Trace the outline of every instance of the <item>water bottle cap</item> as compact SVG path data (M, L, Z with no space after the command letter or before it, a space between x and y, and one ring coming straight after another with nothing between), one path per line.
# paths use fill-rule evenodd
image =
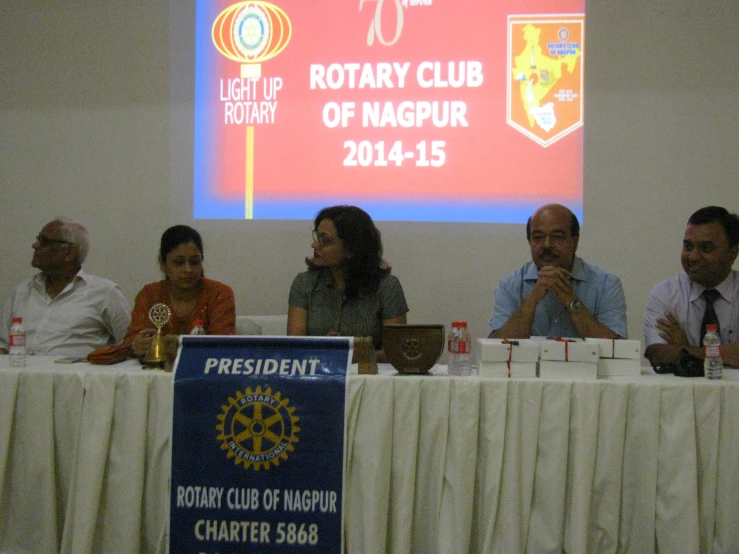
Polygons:
M717 330L717 325L715 324L707 324L706 326L706 330L707 332L710 331L716 332Z
M467 322L465 321L453 321L452 323L452 327L461 327L466 328L467 326Z
M203 326L203 323L205 323L201 320L194 320L193 325L196 326Z
M12 323L22 323L22 317L13 317L12 319Z

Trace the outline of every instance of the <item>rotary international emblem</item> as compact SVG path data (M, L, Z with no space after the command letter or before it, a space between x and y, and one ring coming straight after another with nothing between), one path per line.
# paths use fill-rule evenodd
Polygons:
M245 57L250 58L256 57L263 52L269 41L270 27L270 22L265 12L257 4L247 4L237 15L233 25L234 41L235 46Z
M289 405L289 399L281 397L281 392L273 393L269 387L264 391L258 385L255 391L248 387L243 392L237 391L235 397L228 397L228 404L222 406L223 413L218 415L219 424L215 427L219 432L217 438L221 443L221 449L227 451L227 458L233 458L236 465L243 464L245 470L252 468L257 471L261 469L269 469L270 465L278 466L281 460L288 460L288 452L294 452L294 445L298 440L297 435L300 429L297 425L299 418L294 415L295 407Z
M415 338L407 338L403 343L401 347L401 353L407 360L411 361L415 361L419 359L423 354L425 350L424 344L419 340Z
M215 46L222 55L231 60L242 64L241 73L242 78L261 78L261 63L280 54L288 44L292 33L292 27L289 17L281 8L263 0L250 0L233 4L222 11L215 20L212 29L212 39Z

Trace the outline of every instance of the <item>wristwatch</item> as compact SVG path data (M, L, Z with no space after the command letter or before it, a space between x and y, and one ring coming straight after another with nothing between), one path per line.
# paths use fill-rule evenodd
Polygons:
M584 306L582 302L579 298L576 297L567 305L566 310L569 314L573 314L579 312Z

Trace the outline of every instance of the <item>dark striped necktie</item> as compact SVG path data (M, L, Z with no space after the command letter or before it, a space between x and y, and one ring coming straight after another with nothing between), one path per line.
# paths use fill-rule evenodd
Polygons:
M715 300L720 297L720 293L714 289L708 289L702 292L705 302L705 309L701 324L700 341L701 346L703 346L703 339L706 333L706 326L710 324L715 324L717 327L717 331L720 336L720 325L713 305Z

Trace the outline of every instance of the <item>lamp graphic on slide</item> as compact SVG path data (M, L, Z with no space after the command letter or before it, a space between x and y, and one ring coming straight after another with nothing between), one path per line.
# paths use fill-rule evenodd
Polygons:
M261 64L281 53L290 41L292 28L290 20L283 10L271 3L259 0L236 3L224 9L215 19L212 29L212 40L217 50L228 59L241 64L240 73L241 78L258 80L261 76ZM247 125L245 145L245 219L253 219L254 198L254 125Z

